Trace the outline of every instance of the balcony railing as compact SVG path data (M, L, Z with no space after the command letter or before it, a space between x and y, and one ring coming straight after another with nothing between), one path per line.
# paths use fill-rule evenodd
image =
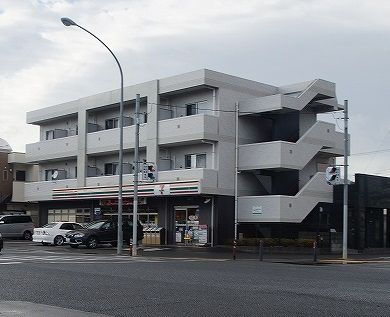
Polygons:
M87 133L87 154L101 153L105 152L114 151L118 151L119 145L119 131L118 127L113 129L110 129L98 131L91 133ZM123 141L124 139L123 148L125 149L134 148L135 144L134 142L135 126L128 126L123 128ZM147 133L146 129L140 128L140 147L146 146ZM145 124L141 124L141 128L142 126Z
M211 115L200 114L196 115L186 116L164 120L158 122L159 127L158 128L159 144L163 145L166 144L170 144L187 142L195 140L218 140L218 117L213 116Z
M68 136L70 137L58 138L59 139L46 140L26 145L26 162L41 162L54 159L75 157L77 156L78 138L77 136Z

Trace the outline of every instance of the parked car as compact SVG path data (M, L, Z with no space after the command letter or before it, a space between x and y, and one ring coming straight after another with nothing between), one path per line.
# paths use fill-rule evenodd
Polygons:
M3 240L1 232L0 235L0 253L3 247Z
M104 220L95 222L86 228L79 229L71 231L66 234L67 241L71 247L76 248L80 245L85 245L89 248L96 248L100 244L108 243L113 246L117 246L117 240L118 228L117 221L113 220ZM122 228L123 228L123 240L128 243L132 235L132 221L124 220ZM143 235L143 228L140 222L138 220L137 227L137 239L142 241Z
M22 238L26 240L31 240L34 228L34 225L30 216L26 215L0 215L0 232L4 238Z
M65 235L70 231L83 228L80 224L71 222L54 222L46 224L42 227L34 229L33 240L35 242L39 242L45 245L53 244L58 246L64 244L66 240Z

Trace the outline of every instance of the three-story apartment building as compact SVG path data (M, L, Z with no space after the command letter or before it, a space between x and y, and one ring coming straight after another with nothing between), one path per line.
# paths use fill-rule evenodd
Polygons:
M134 152L134 118L136 94L141 94L140 160L157 163L157 181L153 183L143 182L139 184L139 218L145 224L166 228L166 244L183 243L187 234L200 243L221 244L233 238L234 226L235 127L235 106L239 104L238 137L238 220L243 231L260 224L263 235L273 235L273 224L301 223L319 203L332 203L332 188L326 185L323 171L343 150L343 136L329 123L317 121L317 114L339 110L335 93L335 84L322 80L318 80L286 86L278 87L209 70L204 69L153 81L124 88L124 153L123 176L124 216L131 216L132 210ZM27 113L27 123L40 126L40 141L26 146L27 162L39 164L39 182L25 182L25 200L40 202L40 224L55 220L75 220L81 222L113 216L117 213L119 132L118 123L120 90L114 90Z

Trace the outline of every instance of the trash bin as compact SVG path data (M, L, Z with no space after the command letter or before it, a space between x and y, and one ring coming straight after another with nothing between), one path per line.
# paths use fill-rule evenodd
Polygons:
M144 235L143 244L146 245L161 245L165 244L165 229L162 227L152 227L144 229Z

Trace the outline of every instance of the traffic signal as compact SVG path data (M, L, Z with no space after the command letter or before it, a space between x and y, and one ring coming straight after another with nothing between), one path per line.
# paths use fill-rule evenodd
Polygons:
M155 181L156 179L156 171L155 167L153 163L148 163L147 168L147 179L151 181Z
M142 164L142 180L145 181L153 182L157 180L157 174L156 165L152 162L147 162L145 159L144 162Z
M340 168L335 166L329 166L326 170L326 175L325 175L327 183L330 185L336 185L340 183Z
M144 162L142 164L142 180L148 180L148 165L145 159Z

